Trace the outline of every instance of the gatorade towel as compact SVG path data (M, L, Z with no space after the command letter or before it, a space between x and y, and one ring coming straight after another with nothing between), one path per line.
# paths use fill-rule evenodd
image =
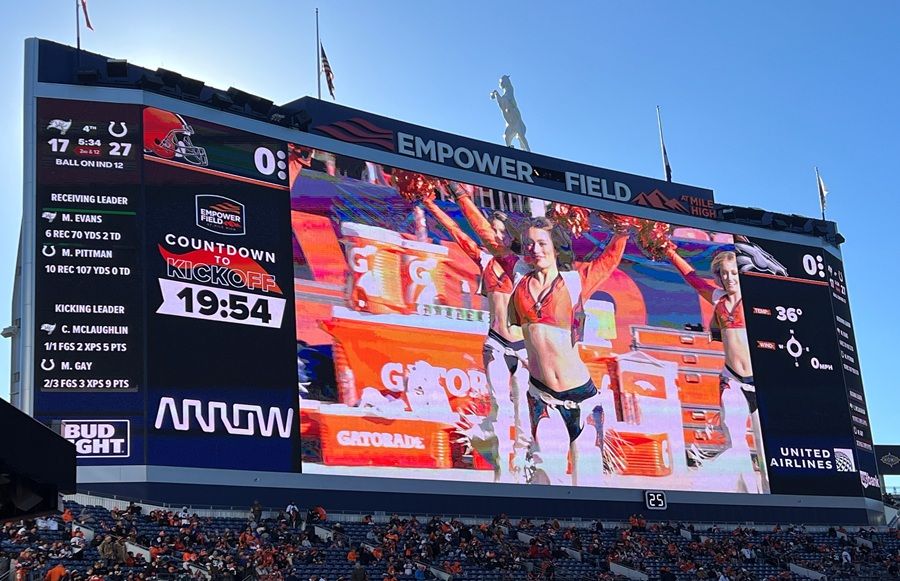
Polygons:
M322 406L319 415L320 428L319 437L323 463L332 466L379 466L425 468L452 468L451 441L455 426L451 424L412 417L398 418L383 418L367 415L340 405Z
M400 279L402 248L402 239L399 234L388 229L347 222L341 223L341 233L350 273L348 281L348 306L355 310L379 314L405 311Z
M441 317L435 317L429 329L379 323L374 321L337 318L322 322L322 328L331 335L339 346L340 358L335 358L336 372L339 378L345 378L340 391L341 403L352 406L357 405L363 390L370 387L389 397L400 397L407 402L407 411L439 416L441 411L466 412L475 415L488 415L490 404L487 381L482 364L482 352L485 330L477 333L459 331L452 328L439 329L433 326L441 323ZM444 321L449 328L453 321ZM436 396L440 392L440 402Z
M402 240L403 253L402 266L402 277L405 303L410 312L415 312L418 305L426 305L445 304L444 289L445 278L443 274L443 264L448 258L449 251L447 247L440 245L412 240Z

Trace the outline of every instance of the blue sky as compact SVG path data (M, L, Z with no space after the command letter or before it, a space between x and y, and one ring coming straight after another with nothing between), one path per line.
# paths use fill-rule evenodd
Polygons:
M892 186L900 162L898 93L900 4L892 0L854 3L802 0L791 2L520 2L321 2L320 12L322 39L333 67L339 103L476 138L499 142L504 124L489 95L501 74L511 74L533 151L638 174L661 176L654 106L662 105L668 149L676 181L712 188L721 202L814 216L819 212L813 169L817 164L830 191L828 213L847 240L843 250L862 365L876 442L900 442L900 422L894 421L896 340L900 311L880 294L900 282L895 266L900 200ZM83 48L151 68L165 67L221 88L233 86L283 103L316 92L314 2L131 1L89 0L95 31L82 32ZM7 88L0 96L9 130L0 147L0 305L10 305L21 208L22 174L22 69L24 38L36 36L74 45L74 0L31 0L8 12L0 45L0 68ZM8 397L9 344L0 342L0 395Z

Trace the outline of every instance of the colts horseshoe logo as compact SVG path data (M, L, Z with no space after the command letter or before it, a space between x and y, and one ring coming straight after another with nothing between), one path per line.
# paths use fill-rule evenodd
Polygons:
M109 125L108 129L108 133L114 137L124 137L128 132L125 122L121 121L117 123L121 126L121 131L117 133L114 129L117 122L111 121Z

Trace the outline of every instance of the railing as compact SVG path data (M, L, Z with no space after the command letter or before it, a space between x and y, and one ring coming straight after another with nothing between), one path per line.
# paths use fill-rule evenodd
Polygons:
M147 502L140 498L116 495L110 496L84 491L81 493L65 497L66 500L72 500L81 504L96 504L108 509L115 508L124 508L121 503L132 502L140 505L148 512L152 510L178 510L182 507L167 503ZM778 523L746 522L742 523L709 521L682 523L691 525L696 533L701 533L714 526L723 531L731 531L737 528L747 528L762 532L770 532ZM248 518L249 508L221 505L195 505L188 508L202 517L227 518ZM383 523L389 522L391 515L383 511L374 511L369 513L338 511L328 511L328 520L335 522L359 522L365 514L372 514L374 522ZM458 513L445 513L436 515L444 519L455 519L467 525L480 524L493 517L486 515L478 515ZM570 518L563 520L557 519L562 527L570 527L583 528L597 519ZM890 532L893 527L881 525L882 526L844 526L848 532L857 532L863 529L868 530L874 528L876 532ZM605 528L627 528L631 525L624 521L601 521ZM805 527L806 533L827 532L830 526L811 525ZM282 508L266 507L263 512L263 518L270 517L281 512ZM519 520L523 515L515 515L507 517L512 522ZM540 521L545 519L524 515L525 518ZM400 515L405 518L413 515Z

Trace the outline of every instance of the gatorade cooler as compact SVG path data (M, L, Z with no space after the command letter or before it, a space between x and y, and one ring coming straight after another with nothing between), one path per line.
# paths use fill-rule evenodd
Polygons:
M406 312L400 278L403 249L401 235L388 229L347 222L341 225L341 233L350 272L348 284L347 302L349 307L355 310L376 314Z
M405 239L401 241L403 251L402 264L402 282L405 305L410 312L415 312L418 305L429 305L444 304L444 287L445 279L442 266L448 257L449 251L447 247L431 243Z

